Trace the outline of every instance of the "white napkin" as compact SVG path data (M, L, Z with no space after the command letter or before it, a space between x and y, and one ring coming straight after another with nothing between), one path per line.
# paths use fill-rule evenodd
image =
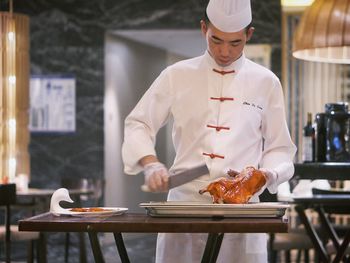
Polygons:
M280 201L291 201L292 199L292 194L290 190L290 185L288 181L286 181L278 186L277 193L277 200Z
M347 181L344 181L344 185L343 189L346 191L350 191L350 181L349 180L345 180Z
M321 189L328 190L331 188L329 182L326 180L313 180L315 181L307 180L300 180L299 182L293 190L293 196L300 197L308 197L312 196L312 188L316 188Z
M331 185L329 184L328 180L315 180L310 184L312 184L312 188L315 188L325 190L329 190L331 189Z
M65 201L71 203L75 202L70 198L68 190L65 188L59 188L61 189L57 189L53 194L51 198L50 207L50 212L54 214L55 215L65 214L69 213L69 209L62 208L60 205L61 200L62 201Z

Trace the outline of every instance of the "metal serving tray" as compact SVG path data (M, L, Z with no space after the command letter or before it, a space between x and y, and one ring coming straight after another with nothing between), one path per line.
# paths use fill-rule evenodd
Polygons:
M156 202L142 203L138 206L145 208L148 214L153 217L210 217L247 218L254 218L261 217L268 218L281 217L285 214L285 210L291 206L289 204L276 202L267 202L243 204L211 204L199 202L171 201L166 202Z

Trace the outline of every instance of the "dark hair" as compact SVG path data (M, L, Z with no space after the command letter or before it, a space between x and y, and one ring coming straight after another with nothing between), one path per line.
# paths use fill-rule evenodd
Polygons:
M210 22L209 18L208 17L206 10L204 13L203 21L208 25Z
M211 24L210 20L209 19L206 11L205 10L203 20L206 24L206 25ZM245 28L246 34L248 31L252 26L252 22L246 26Z

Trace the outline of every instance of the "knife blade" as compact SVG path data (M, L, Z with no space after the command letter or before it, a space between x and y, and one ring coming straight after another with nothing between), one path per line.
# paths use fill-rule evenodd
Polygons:
M205 164L184 171L169 176L168 186L169 190L191 181L203 175L208 174L209 174L209 170ZM141 185L141 190L145 192L151 192L147 185Z

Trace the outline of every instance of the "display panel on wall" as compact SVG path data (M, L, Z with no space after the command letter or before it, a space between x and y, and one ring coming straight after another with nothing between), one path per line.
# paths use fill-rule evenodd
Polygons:
M75 90L76 82L74 76L50 76L37 75L31 76L30 83L30 122L29 126L31 132L54 133L66 133L75 132L76 128L75 95Z
M272 46L268 44L247 44L245 48L244 52L247 58L265 67L270 69L271 67L271 58Z

